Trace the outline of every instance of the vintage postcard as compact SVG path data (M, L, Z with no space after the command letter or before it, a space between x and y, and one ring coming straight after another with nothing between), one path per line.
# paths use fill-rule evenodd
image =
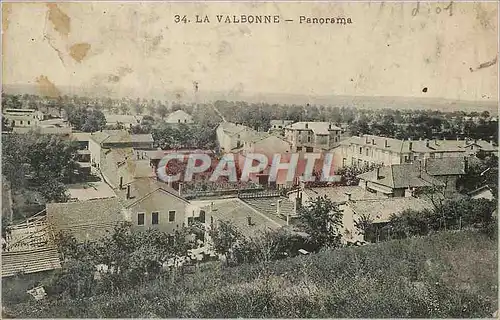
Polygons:
M373 2L261 2L127 2L7 2L2 2L2 124L1 147L2 198L2 318L498 318L498 2Z

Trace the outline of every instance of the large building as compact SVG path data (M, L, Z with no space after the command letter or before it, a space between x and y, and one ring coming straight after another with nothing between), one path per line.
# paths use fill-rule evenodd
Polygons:
M44 119L43 113L39 111L32 109L4 109L3 112L3 116L7 121L8 125L12 127L34 127L38 126L40 122Z
M101 165L101 157L102 151L106 151L115 148L132 148L142 150L149 150L153 148L153 139L151 134L131 134L124 130L105 130L93 133L88 136L88 146L91 156L91 164L98 167Z
M337 168L348 166L367 166L375 164L387 165L407 163L426 158L460 157L473 155L480 151L489 152L497 152L498 148L491 143L483 140L401 140L371 135L365 135L361 136L353 136L341 142L334 150L334 164Z
M285 127L285 139L292 144L292 152L320 152L331 149L337 145L340 142L341 128L338 127L327 122L297 122Z
M248 127L241 124L228 122L223 122L217 127L216 132L220 152L230 152L234 150L243 147L244 141L249 137L255 135L256 131Z

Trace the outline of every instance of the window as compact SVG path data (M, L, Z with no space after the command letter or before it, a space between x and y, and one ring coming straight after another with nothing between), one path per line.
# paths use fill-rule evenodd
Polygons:
M369 148L366 148L366 156L370 155L369 154Z
M182 122L180 121L182 120L178 119L178 123Z
M30 125L30 121L27 121L27 124Z
M159 212L152 212L152 223L153 225L157 225L159 222Z
M311 142L311 137L308 137L307 140L308 143Z
M169 222L174 222L175 220L175 213L177 212L173 211L169 211Z
M138 213L137 216L137 225L142 226L140 225L144 225L145 219L145 213Z
M199 220L201 223L205 223L206 219L206 214L204 210L201 210L200 213Z
M362 147L359 147L359 154L362 154Z
M184 119L184 123L187 123L187 119Z
M20 124L23 125L23 121L21 119Z

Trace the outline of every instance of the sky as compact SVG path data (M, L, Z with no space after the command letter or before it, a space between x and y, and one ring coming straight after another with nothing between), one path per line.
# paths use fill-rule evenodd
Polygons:
M169 91L188 96L195 93L220 92L235 94L269 94L321 96L331 95L421 97L485 102L498 101L498 5L494 3L453 3L451 17L446 3L419 4L417 13L416 4L408 3L116 3L14 3L3 6L3 75L3 84L38 86L41 91L57 92L58 88L72 87L87 92L136 97L157 97ZM280 15L280 24L222 24L215 21L218 15ZM299 24L300 15L308 17L350 17L353 24ZM195 15L208 16L211 23L195 24ZM175 14L187 16L191 23L174 23ZM294 19L287 23L283 19Z

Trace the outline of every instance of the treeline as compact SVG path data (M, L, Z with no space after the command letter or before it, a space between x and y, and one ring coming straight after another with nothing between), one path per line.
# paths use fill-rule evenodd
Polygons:
M195 122L215 124L222 122L220 117L215 111L215 107L227 121L241 123L257 130L266 131L270 128L270 120L277 119L283 119L295 121L325 121L348 126L351 135L371 134L403 139L435 138L460 139L468 138L498 141L498 121L491 121L491 114L487 111L480 113L473 111L468 113L463 111L445 112L430 110L368 109L357 108L349 106L297 105L272 104L264 103L248 103L244 101L226 101L220 100L212 103L188 104L172 101L164 101L152 99L127 99L93 98L73 96L64 96L54 99L44 99L31 95L14 96L10 95L3 95L2 107L17 108L24 106L35 108L48 107L57 109L86 107L90 106L99 110L106 110L112 113L131 114L131 113L144 114L156 117L161 121L166 115L177 110L183 110L195 117Z

